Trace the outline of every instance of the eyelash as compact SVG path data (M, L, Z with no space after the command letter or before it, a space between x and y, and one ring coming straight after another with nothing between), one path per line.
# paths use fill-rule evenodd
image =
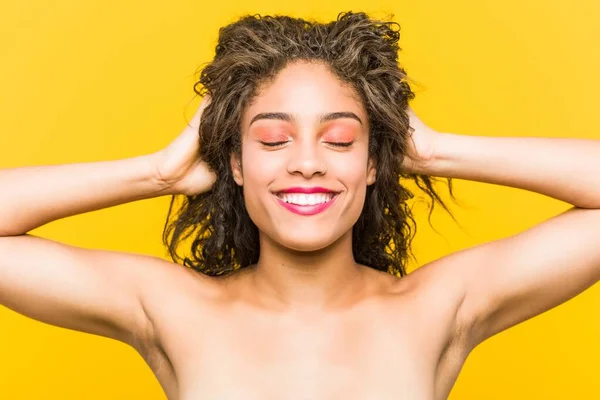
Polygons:
M348 147L353 144L353 141L349 142L325 142L325 143L340 147ZM287 141L279 142L263 142L261 141L260 143L266 146L271 147L275 147L287 143Z

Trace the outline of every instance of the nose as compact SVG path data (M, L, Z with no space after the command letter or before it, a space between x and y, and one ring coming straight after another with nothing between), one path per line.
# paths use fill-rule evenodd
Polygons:
M291 174L300 174L306 178L310 178L316 174L324 175L327 170L326 164L318 144L311 140L305 140L303 141L297 141L292 144L292 149L288 163L288 172Z

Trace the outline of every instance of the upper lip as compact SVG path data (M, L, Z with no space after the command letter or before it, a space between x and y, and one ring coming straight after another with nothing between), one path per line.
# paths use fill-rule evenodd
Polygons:
M326 188L320 187L291 187L286 189L285 189L275 192L276 193L302 193L306 194L317 193L337 193L337 192Z

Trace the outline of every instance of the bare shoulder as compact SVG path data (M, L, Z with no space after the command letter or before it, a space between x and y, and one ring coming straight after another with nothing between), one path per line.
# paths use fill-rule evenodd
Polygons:
M151 260L151 265L146 268L145 284L141 291L141 300L152 326L152 333L149 338L153 343L158 341L158 325L167 317L164 313L174 313L181 312L185 319L185 313L199 310L224 298L225 292L220 278L212 277L185 266L166 260L155 258ZM195 309L189 309L192 304Z
M416 313L427 313L428 319L437 324L436 330L445 333L446 345L461 343L465 328L460 325L457 316L465 296L464 286L459 274L455 272L456 264L446 257L442 257L421 266L402 278L398 278L393 288L398 295L399 301L404 301L407 297Z
M179 291L193 289L206 296L217 296L222 293L221 286L219 282L221 278L217 278L209 276L193 269L164 259L156 258L152 260L154 265L148 269L148 273L152 275L148 278L149 290L172 290ZM148 292L145 296L152 298L154 293Z
M404 277L400 278L395 285L395 289L398 295L396 307L400 310L407 309L410 320L411 331L416 332L420 344L423 358L432 360L435 373L434 385L436 393L448 395L472 349L468 337L468 327L463 324L459 317L459 313L465 297L464 285L455 270L456 264L447 258L440 258L421 266Z

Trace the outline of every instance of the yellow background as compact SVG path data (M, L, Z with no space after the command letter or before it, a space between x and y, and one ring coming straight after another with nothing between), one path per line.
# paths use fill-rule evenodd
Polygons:
M313 1L291 2L255 0L244 6L224 1L153 1L5 0L0 4L0 168L117 159L149 153L167 145L182 129L198 103L187 104L192 97L193 72L212 57L219 28L247 13L277 13L328 20L334 19L341 10L366 11L380 18L392 12L402 27L401 58L410 76L423 84L413 105L424 121L442 131L493 136L531 136L600 138L600 4L597 0L413 1ZM596 285L569 302L498 335L479 346L468 358L450 399L600 399L600 384L597 376L600 359L600 286ZM45 325L0 307L0 399L166 399L157 381L136 351L116 341ZM440 211L432 219L441 236L427 226L425 208L420 209L420 227L415 246L420 264L469 246L514 234L567 209L569 205L540 195L483 183L456 181L456 191L465 208L453 207L462 230ZM165 197L128 204L58 221L35 230L35 234L80 246L153 254L167 258L159 240L169 199ZM5 187L1 196L11 195Z

